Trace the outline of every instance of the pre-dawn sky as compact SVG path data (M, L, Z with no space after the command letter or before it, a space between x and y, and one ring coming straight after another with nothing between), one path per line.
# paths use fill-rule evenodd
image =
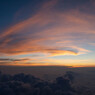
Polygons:
M24 66L53 65L74 66L95 66L95 0L0 0L0 65L9 65Z

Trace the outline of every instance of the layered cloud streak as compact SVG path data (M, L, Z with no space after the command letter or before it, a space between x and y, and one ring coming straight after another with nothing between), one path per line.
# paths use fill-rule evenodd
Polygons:
M9 56L14 55L30 54L35 53L44 53L48 55L48 56L71 55L77 55L89 53L92 50L88 50L88 49L84 47L89 43L91 43L95 40L94 35L95 37L95 15L90 14L81 12L79 9L70 9L63 11L58 11L58 9L56 9L59 3L59 1L57 0L51 0L45 3L41 6L39 11L31 17L10 27L4 31L0 33L0 54L4 54Z

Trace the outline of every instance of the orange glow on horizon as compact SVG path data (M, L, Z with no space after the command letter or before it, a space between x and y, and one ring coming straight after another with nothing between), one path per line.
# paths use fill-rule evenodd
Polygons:
M32 64L34 63L21 63L23 64L19 63L21 64L18 63L14 64L10 63L12 64L9 63L5 65L1 65L0 63L0 66L19 66L23 67L24 65L26 67L31 66L29 67L34 66L34 67L37 66L55 66L62 67L63 66L64 67L73 68L86 67L95 67L95 65L76 65L72 64L64 65L61 64L57 65L53 65L49 63L43 63L45 64L38 63L34 64L36 63Z

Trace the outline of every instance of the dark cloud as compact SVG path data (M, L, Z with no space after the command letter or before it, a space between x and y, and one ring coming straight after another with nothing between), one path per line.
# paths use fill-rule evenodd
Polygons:
M0 61L21 61L30 60L28 59L16 59L4 58L0 58Z
M43 80L40 79L35 77L36 76L28 75L30 74L27 75L23 73L18 74L14 75L2 74L4 73L0 72L0 95L87 95L91 94L89 95L95 95L91 93L92 92L86 89L88 88L80 88L76 90L70 83L70 80L67 79L63 77L60 77L56 78L56 80L52 82L47 81ZM70 70L69 73L71 74ZM86 94L83 94L84 93ZM88 93L90 94L87 94Z
M70 93L76 93L71 89L73 89L70 84L68 80L63 78L64 77L60 77L55 80L57 81L52 83L45 81L44 81L31 75L26 75L22 73L21 74L17 74L12 76L7 74L4 74L0 73L0 95L7 95L5 94L10 95L10 94L15 95L56 95L56 93L64 93L61 95L65 94L63 95L73 95Z
M79 74L71 71L67 71L64 76L65 78L71 80L69 81L74 82L76 76L80 75Z

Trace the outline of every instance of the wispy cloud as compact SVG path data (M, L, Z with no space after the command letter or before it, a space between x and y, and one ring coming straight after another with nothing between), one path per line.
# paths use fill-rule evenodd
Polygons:
M70 9L67 11L59 11L54 9L54 8L58 3L60 1L56 0L51 0L48 2L44 3L37 13L33 15L29 18L14 25L10 27L4 31L0 34L0 53L10 55L17 55L33 53L44 53L50 56L69 55L77 55L89 53L92 50L89 50L82 46L85 44L85 45L92 41L95 41L95 19L95 15L90 14L81 12L79 9ZM6 60L13 61L17 61L14 59L4 59ZM2 61L4 60L2 59L1 59ZM18 61L20 61L19 59Z
M30 59L16 59L4 58L0 58L0 63L1 61L4 62L6 61L9 62L7 61L11 62L9 61L14 62L26 61Z
M95 46L95 43L89 43L89 45Z

